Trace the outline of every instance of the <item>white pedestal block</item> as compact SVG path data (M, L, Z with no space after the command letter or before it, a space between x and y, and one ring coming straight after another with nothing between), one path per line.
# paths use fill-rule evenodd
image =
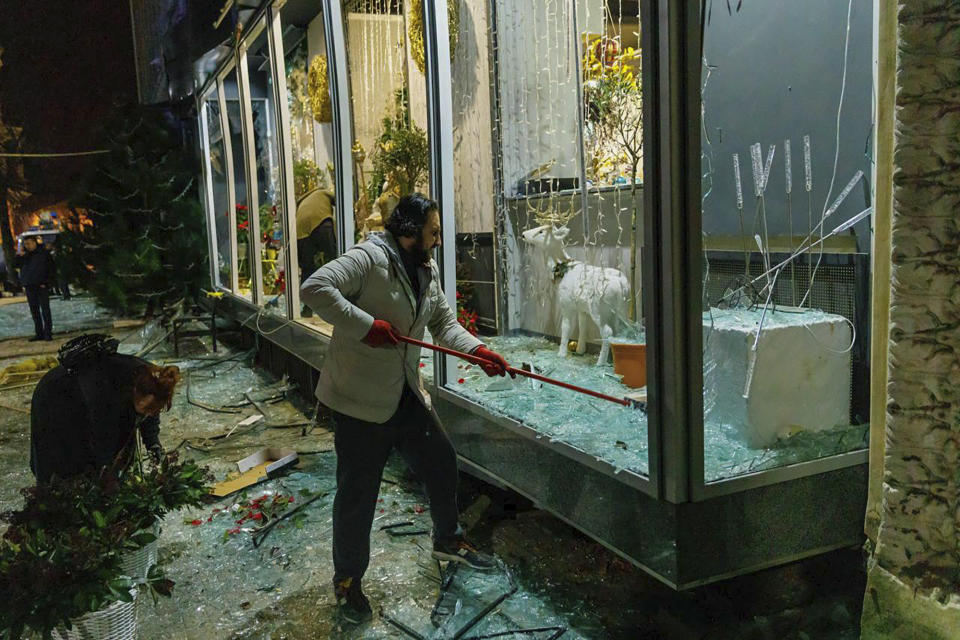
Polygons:
M742 309L714 309L702 317L705 343L704 362L704 398L705 420L732 430L743 443L752 448L770 447L779 438L801 431L818 431L849 424L851 359L848 349L851 339L851 327L843 317L814 310L767 312L756 355L751 382L747 389L752 349L762 312Z

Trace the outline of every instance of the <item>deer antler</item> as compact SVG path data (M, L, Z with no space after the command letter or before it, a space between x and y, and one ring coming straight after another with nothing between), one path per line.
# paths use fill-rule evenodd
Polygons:
M563 227L578 213L574 211L574 202L572 198L569 201L569 207L567 211L561 211L555 196L543 200L537 201L536 206L531 200L527 200L528 212L532 213L535 221L540 225L544 225L551 224L556 227Z

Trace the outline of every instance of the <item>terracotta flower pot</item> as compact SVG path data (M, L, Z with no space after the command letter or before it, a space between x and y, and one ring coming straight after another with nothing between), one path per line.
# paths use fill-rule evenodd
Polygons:
M610 342L614 364L614 373L621 375L623 384L633 388L639 388L647 385L646 344Z

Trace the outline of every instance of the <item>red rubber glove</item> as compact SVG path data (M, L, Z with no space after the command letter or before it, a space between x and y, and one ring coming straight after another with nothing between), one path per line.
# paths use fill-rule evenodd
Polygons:
M479 365L488 376L504 376L509 366L506 360L499 354L490 350L486 346L481 346L473 351L472 355L482 358L488 362ZM515 377L515 374L511 373L511 377Z
M372 327L362 341L369 346L374 347L392 346L399 343L396 331L389 322L381 320L374 320Z

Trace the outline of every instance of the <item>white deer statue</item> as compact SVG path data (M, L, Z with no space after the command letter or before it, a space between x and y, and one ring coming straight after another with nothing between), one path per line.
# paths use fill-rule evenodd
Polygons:
M571 259L564 249L564 240L570 232L566 226L557 227L553 222L522 232L523 240L544 256L548 268L554 275L558 308L561 316L561 330L559 355L564 358L568 352L568 344L575 319L579 327L579 335L576 352L582 355L586 350L588 318L599 328L602 339L602 343L597 365L606 364L609 352L609 341L618 325L619 319L626 318L630 293L629 281L623 272L617 269L593 266Z

